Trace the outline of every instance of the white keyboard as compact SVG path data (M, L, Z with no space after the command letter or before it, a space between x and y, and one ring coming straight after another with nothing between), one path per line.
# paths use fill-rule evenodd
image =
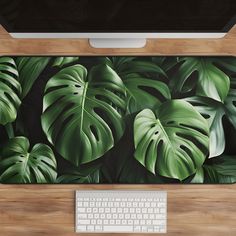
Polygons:
M167 229L167 193L163 191L145 191L101 190L103 191L97 190L87 191L81 190L76 192L76 232L79 233L166 233Z

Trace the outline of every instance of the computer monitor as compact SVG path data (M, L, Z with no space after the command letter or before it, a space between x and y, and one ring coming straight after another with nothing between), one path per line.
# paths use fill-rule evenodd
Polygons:
M42 0L38 1L24 0L0 0L0 21L3 26L10 34L13 38L89 38L92 46L97 47L140 47L144 46L147 38L219 38L224 36L235 23L236 7L236 2L232 0L162 0L95 0Z

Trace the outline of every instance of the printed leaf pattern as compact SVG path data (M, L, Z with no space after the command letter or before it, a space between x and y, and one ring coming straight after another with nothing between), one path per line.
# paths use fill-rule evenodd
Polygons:
M236 183L236 147L234 143L236 139L236 57L206 57L180 56L163 57L159 56L147 57L102 56L88 57L59 56L55 57L31 56L10 57L2 56L0 63L0 183L130 183Z

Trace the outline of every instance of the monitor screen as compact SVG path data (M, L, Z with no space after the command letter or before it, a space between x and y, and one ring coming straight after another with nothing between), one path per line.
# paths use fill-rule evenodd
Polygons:
M8 32L28 33L33 32L47 32L51 33L62 32L70 33L103 32L171 32L226 32L235 24L236 8L236 0L230 0L159 0L70 0L41 0L37 1L27 0L0 0L0 22L5 27Z
M236 57L149 57L84 57L17 57L0 57L0 183L63 183L120 184L217 183L234 183L236 179L236 79Z

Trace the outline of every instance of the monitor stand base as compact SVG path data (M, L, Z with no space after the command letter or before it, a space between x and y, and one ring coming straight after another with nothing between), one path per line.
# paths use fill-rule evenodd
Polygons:
M141 48L145 47L146 43L146 39L140 38L126 38L128 39L122 38L90 38L89 41L90 45L95 48Z

